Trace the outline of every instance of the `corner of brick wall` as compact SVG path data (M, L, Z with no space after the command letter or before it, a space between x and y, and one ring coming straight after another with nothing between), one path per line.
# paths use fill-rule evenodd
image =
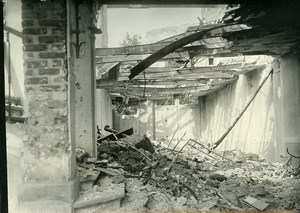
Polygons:
M28 109L28 120L25 126L27 136L24 143L31 148L31 152L37 157L42 156L47 157L55 155L56 156L64 152L69 152L70 147L68 139L68 112L67 108L68 104L67 96L66 51L66 4L64 0L22 0L22 16L23 40L23 50L25 81L25 102Z

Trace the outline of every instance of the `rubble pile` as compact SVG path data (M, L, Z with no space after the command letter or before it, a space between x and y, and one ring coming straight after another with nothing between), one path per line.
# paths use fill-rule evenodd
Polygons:
M97 179L111 178L113 183L125 182L126 195L122 202L121 211L136 211L149 210L153 211L188 210L210 210L214 211L229 210L247 210L251 211L258 210L295 210L300 211L300 181L299 176L293 175L283 164L275 163L269 163L254 154L245 154L237 150L206 154L198 152L188 146L180 152L158 146L154 147L146 136L141 139L130 136L114 141L105 140L98 144L98 159L92 159L87 156L78 165L79 170L85 169L100 172L100 174L94 173L92 177L99 176L91 179L97 184ZM85 186L83 190L89 190Z

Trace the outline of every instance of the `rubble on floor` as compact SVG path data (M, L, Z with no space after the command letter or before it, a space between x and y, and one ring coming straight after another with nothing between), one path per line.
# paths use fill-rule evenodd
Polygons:
M211 154L200 152L191 146L187 146L180 152L160 146L154 146L155 150L148 146L149 138L140 138L133 136L129 136L115 141L105 140L98 144L98 158L94 160L85 155L82 162L78 162L78 169L93 171L97 173L78 173L79 177L85 174L85 178L89 176L98 175L94 185L101 187L100 181L104 178L109 178L113 184L125 183L125 197L121 203L120 211L143 211L147 210L154 211L188 210L215 211L233 210L242 211L273 210L295 210L300 212L300 175L289 171L286 165L275 163L269 163L255 154L245 154L238 150L219 152L215 150ZM137 146L143 139L147 146ZM88 190L92 190L94 186L90 186ZM83 153L78 151L78 155Z

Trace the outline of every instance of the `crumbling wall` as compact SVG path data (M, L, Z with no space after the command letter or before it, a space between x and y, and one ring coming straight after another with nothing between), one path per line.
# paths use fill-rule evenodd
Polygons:
M274 161L278 158L277 153L277 146L275 136L276 132L275 123L273 83L272 76L266 82L258 94L245 113L222 143L218 148L220 150L224 150L239 149L245 152L249 152L263 155L267 160ZM215 143L231 125L235 119L245 106L267 74L267 70L264 71L254 71L244 75L240 75L238 81L215 93L201 98L199 99L200 107L200 123L201 141L208 143Z
M65 1L56 0L46 1L23 0L22 5L23 48L25 83L25 105L28 119L25 125L25 131L23 157L24 162L23 167L24 173L23 182L28 183L39 181L62 182L71 180L75 172L72 174L70 167L72 159L71 146L68 136L68 107L67 84L66 49L66 8Z

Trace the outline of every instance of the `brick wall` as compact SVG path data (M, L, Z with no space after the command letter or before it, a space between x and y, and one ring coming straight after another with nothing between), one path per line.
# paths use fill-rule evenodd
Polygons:
M70 145L68 139L67 81L66 52L66 4L64 0L22 0L22 9L23 47L25 82L25 107L28 107L28 121L25 126L27 135L24 139L25 146L29 148L31 154L37 158L59 157L70 152Z

